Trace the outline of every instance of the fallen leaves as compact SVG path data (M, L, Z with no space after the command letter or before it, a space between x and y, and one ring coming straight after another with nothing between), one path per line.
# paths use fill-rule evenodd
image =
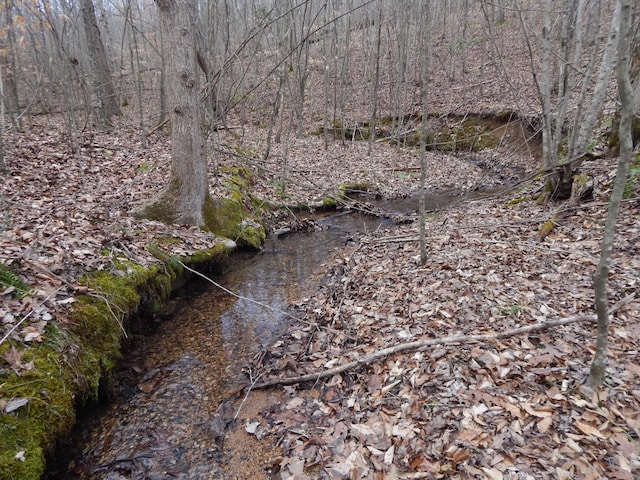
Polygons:
M355 249L338 254L326 264L330 274L315 296L298 304L309 324L296 325L272 352L275 363L266 366L266 377L279 373L279 366L293 360L300 375L307 375L309 381L287 391L292 398L270 417L282 438L286 457L296 455L295 474L286 459L282 464L282 479L311 474L312 478L457 478L636 478L640 473L640 448L638 437L640 372L635 361L640 347L638 336L629 333L638 329L640 303L636 297L626 298L612 318L609 371L613 374L610 386L587 396L581 391L592 355L594 334L585 322L539 331L522 331L519 336L497 338L497 334L559 319L592 315L591 271L597 257L599 231L593 227L604 212L604 204L586 208L582 218L571 218L542 244L526 240L535 234L529 225L513 218L541 218L545 206L527 202L508 208L497 198L446 209L430 222L428 237L430 257L424 268L416 262L417 232L412 225L359 238ZM344 366L386 348L483 332L488 334L476 343L433 347L414 352L398 352L321 379L313 373ZM617 270L611 281L612 301L619 301L624 292L635 292L639 263L621 248L614 251ZM636 235L638 212L630 204L619 230L623 238ZM300 439L300 432L313 433L319 440L310 445ZM307 387L318 393L311 399Z
M79 153L71 153L60 140L61 136L54 118L46 118L47 123L39 124L35 121L23 132L11 132L6 139L6 155L9 172L0 186L4 222L0 226L0 261L29 285L30 289L25 298L16 298L14 289L4 288L0 295L0 314L2 335L25 344L44 341L46 325L54 320L64 324L75 295L87 292L87 287L76 282L87 271L110 269L113 261L125 260L144 266L160 262L146 248L154 242L170 254L185 256L214 246L221 241L213 235L198 228L134 219L128 215L133 206L157 192L163 184L168 160L166 138L162 137L148 150L137 147L136 132L124 126L118 131L119 139L111 132L96 133ZM136 163L148 162L158 166L151 172L136 168ZM220 194L224 191L216 181L211 190Z

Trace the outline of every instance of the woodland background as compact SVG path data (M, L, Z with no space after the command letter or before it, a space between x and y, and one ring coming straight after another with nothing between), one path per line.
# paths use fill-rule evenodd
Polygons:
M375 232L327 263L325 283L315 296L297 305L308 324L294 329L273 350L272 362L258 362L249 369L266 378L310 374L408 341L506 331L555 319L583 319L542 333L432 351L392 354L348 373L338 372L319 388L286 387L287 402L263 415L271 419L262 432L283 440L277 466L283 478L478 478L636 478L639 470L638 276L638 160L631 141L640 138L637 115L640 110L638 10L634 2L590 0L448 0L438 1L330 0L101 2L6 1L2 4L0 136L2 304L2 356L0 398L6 434L28 417L73 419L71 397L53 398L57 387L24 387L45 377L37 354L46 348L72 367L78 350L73 313L83 294L118 304L86 279L87 273L118 272L122 261L147 267L160 263L148 246L162 238L176 239L163 247L169 255L187 256L222 243L197 221L168 224L132 215L170 184L181 162L175 144L193 142L192 132L201 132L204 188L216 200L242 190L241 203L271 229L296 225L296 217L264 206L317 209L329 200L342 209L344 187L389 199L447 190L462 194L495 187L511 187L433 214L418 211L394 232ZM43 451L10 434L2 461L13 472L36 457L36 472L44 463ZM198 108L187 134L176 136L176 83L181 77L196 96ZM68 420L45 434L32 425L34 443L46 445L68 428ZM186 30L161 27L174 8L186 13ZM609 338L608 371L588 372L596 350L605 352ZM194 60L182 70L174 70L181 36ZM125 313L113 307L108 320L124 327ZM599 317L599 336L591 327L595 299ZM617 233L608 205L620 210Z

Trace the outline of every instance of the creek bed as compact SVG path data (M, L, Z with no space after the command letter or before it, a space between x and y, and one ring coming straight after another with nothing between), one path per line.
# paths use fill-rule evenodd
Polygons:
M103 479L107 480L180 478L189 479L242 478L253 470L230 474L229 455L223 451L215 421L219 405L239 381L239 375L248 358L271 343L288 324L290 318L280 312L315 286L310 279L332 250L344 246L358 231L371 231L390 221L353 214L321 218L322 232L302 233L267 239L263 253L235 252L214 280L242 297L269 305L270 309L243 298L238 299L205 281L193 281L176 293L171 301L171 316L143 335L139 335L120 365L113 396L110 400L85 408L70 439L50 462L47 479ZM248 461L257 463L264 462L258 451L253 450Z
M205 280L197 279L175 292L158 318L133 338L115 376L116 382L107 398L82 410L72 435L49 461L45 479L107 480L271 478L268 467L277 451L270 439L259 440L243 433L243 428L225 429L236 408L229 399L229 393L247 380L242 371L251 356L266 349L293 320L285 312L289 306L316 289L320 279L315 275L332 250L347 246L358 233L391 227L391 220L352 213L342 213L316 219L323 230L269 237L262 252L235 252L212 279L241 297L232 296ZM283 400L278 392L253 392L249 402L241 404L244 414L234 425ZM375 209L401 217L415 212L419 206L417 196L400 200L375 202ZM463 199L459 192L428 193L425 199L428 210L435 210Z

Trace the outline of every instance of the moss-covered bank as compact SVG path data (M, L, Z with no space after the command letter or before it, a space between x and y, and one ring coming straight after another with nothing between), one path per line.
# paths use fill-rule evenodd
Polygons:
M13 359L0 370L0 397L4 400L0 416L0 480L20 479L24 480L39 479L44 472L46 451L54 447L57 438L68 433L75 421L75 406L97 397L102 387L110 384L110 373L120 355L121 342L130 317L139 312L157 310L170 294L173 288L185 275L181 263L191 266L220 263L233 247L228 243L218 243L214 248L199 251L192 257L173 259L146 267L114 259L111 271L100 271L86 276L80 281L88 287L87 294L77 296L67 319L58 318L50 322L41 343L27 345L9 340L0 345L0 357ZM12 406L6 402L16 399ZM12 410L19 403L25 404Z
M224 182L230 196L223 198L213 198L207 193L202 204L202 228L222 237L230 238L241 247L261 248L266 236L263 226L257 223L249 211L251 204L251 193L249 189L252 179L250 171L243 167L232 167L226 169L231 177ZM156 198L132 212L136 217L159 221L166 224L179 223L192 223L194 219L183 222L178 208L181 191L179 180L174 179L172 183Z

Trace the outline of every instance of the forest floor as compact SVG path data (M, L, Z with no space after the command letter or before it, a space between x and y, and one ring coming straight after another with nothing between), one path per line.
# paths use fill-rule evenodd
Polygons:
M623 204L609 285L611 304L634 298L612 316L607 382L603 388L591 394L583 388L594 352L595 326L584 322L501 338L495 337L519 328L560 319L593 317L593 274L597 263L609 189L615 170L615 158L592 162L585 168L597 178L595 200L580 205L544 239L537 237L541 225L553 216L558 204L536 204L539 183L529 183L488 198L465 201L430 214L426 227L427 263L420 264L417 222L361 237L353 248L338 252L328 264L325 282L315 295L296 306L306 322L294 328L250 368L255 383L317 373L371 356L378 351L412 342L433 341L422 349L387 355L344 372L284 388L289 399L267 415L259 435L269 432L282 437L285 458L279 463L285 478L565 478L639 478L640 378L639 367L640 303L636 297L640 270L638 252L640 203L637 196ZM442 339L480 334L490 338L451 341Z
M460 193L460 200L426 216L427 263L421 265L416 213L402 220L406 223L360 236L325 263L316 292L293 306L301 321L247 367L252 384L321 372L363 358L390 347L432 341L424 347L390 354L325 378L253 392L240 417L247 421L228 434L236 465L252 457L251 445L266 444L268 462L233 474L233 478L347 478L632 479L640 477L640 255L640 194L637 163L628 201L622 203L608 285L611 305L620 306L611 317L607 378L604 387L593 393L583 388L595 348L594 316L592 275L598 262L603 226L617 159L607 155L585 162L582 169L594 178L594 198L571 208L564 203L536 202L545 180L527 176L539 170L538 152L513 139L476 154L427 153L428 191ZM49 323L66 324L76 295L87 290L79 281L85 271L108 270L118 257L144 266L158 261L146 247L160 236L181 239L166 246L171 255L190 255L221 240L196 228L140 220L129 216L132 209L158 192L166 182L170 166L169 135L161 129L143 147L138 128L122 118L112 131L85 133L76 139L80 151L72 152L60 120L32 116L21 133L11 132L4 140L8 172L0 183L1 228L0 261L11 266L32 289L26 297L14 296L11 287L0 293L1 334L26 345L45 341ZM312 124L301 138L285 137L262 162L267 130L256 126L233 127L213 138L211 194L225 195L231 166L249 167L253 174L252 193L263 200L313 203L338 193L342 185L365 184L382 198L402 198L418 191L419 152L376 142L369 155L367 142L345 142L308 134L321 125ZM446 92L438 79L432 104L435 112L498 112L504 108L505 87L498 80L470 78L467 86L458 78ZM514 87L526 98L535 98L525 57L512 57L510 66L521 74ZM0 368L20 373L33 368L15 349L4 352ZM571 324L509 335L515 329L563 319L577 319ZM538 235L541 227L563 207L566 213L547 236ZM267 218L274 228L293 223L293 216ZM0 410L10 411L22 406L2 396ZM488 188L492 194L469 196L464 194ZM504 137L521 137L516 127ZM487 335L481 339L450 337ZM367 112L354 113L362 122Z
M565 218L543 240L537 235L541 226L554 216L560 204L536 202L543 180L529 180L490 195L464 199L427 216L427 264L420 263L416 214L409 223L358 237L354 246L339 251L325 264L324 279L315 294L296 303L295 314L303 320L247 368L254 383L322 372L389 347L427 340L437 341L433 346L388 355L327 378L285 386L279 404L252 411L247 434L242 425L230 434L241 446L249 435L278 440L268 464L256 466L266 479L274 469L280 478L607 478L632 479L640 476L640 321L640 300L635 297L640 276L638 185L622 206L609 283L610 304L624 303L612 317L606 386L591 394L583 389L595 345L595 325L586 321L500 338L496 335L542 322L593 315L592 275L599 258L599 244L617 158L603 157L586 163L584 168L595 180L595 198L567 211ZM30 296L15 299L9 289L2 293L3 332L18 324L10 337L28 343L43 341L47 322L65 322L83 271L108 268L113 253L141 264L157 261L144 248L157 235L169 235L182 239L170 252L185 256L220 240L197 229L138 220L127 215L133 206L160 189L169 167L167 135L157 135L147 150L136 146L135 129L120 128L117 142L108 132L86 139L80 155L60 152L60 133L34 123L26 132L12 138L7 154L10 173L1 185L6 220L0 239L3 262L11 263L32 288ZM367 181L381 197L401 197L416 191L419 157L416 151L378 144L368 157L366 142L332 142L326 151L319 136L290 141L285 191L287 202L309 202L338 191L340 184ZM498 148L484 153L483 168L463 156L428 153L429 189L464 192L501 183L538 167L531 155L510 156ZM256 173L251 191L262 198L278 198L283 192L279 179L283 153L276 148L271 165L250 166ZM211 187L215 194L224 194L225 163L221 162ZM6 355L4 368L29 369L18 356ZM453 336L488 335L485 339L442 340ZM251 139L265 132L251 131ZM339 176L332 168L339 161Z

